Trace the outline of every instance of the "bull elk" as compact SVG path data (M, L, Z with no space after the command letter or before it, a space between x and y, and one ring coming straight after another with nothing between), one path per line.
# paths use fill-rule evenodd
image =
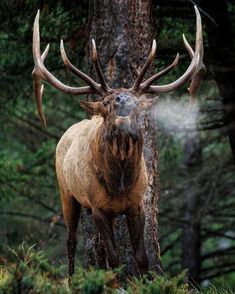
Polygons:
M113 218L121 214L125 214L133 249L134 256L139 273L142 274L148 270L148 262L144 242L145 210L144 197L148 182L146 167L143 155L143 138L138 121L138 117L142 111L148 109L156 100L147 98L142 94L158 94L172 91L182 86L190 79L194 80L193 87L202 63L203 48L201 18L199 11L195 5L196 18L197 22L195 52L190 46L184 36L184 42L192 60L184 74L175 81L166 85L152 85L155 81L167 73L177 65L179 58L178 53L173 63L163 70L155 74L143 82L144 75L153 61L156 50L156 43L153 39L152 47L147 60L131 88L127 89L112 89L107 85L99 63L95 42L92 39L92 57L100 83L98 83L71 64L65 52L63 41L61 40L60 48L63 61L66 67L85 82L88 86L80 87L73 87L65 85L50 73L44 65L44 61L48 53L49 44L41 55L40 48L39 11L36 16L33 31L33 54L35 67L32 73L38 113L41 123L46 127L46 123L42 108L42 94L43 90L42 79L56 88L65 93L73 95L98 94L100 99L94 102L80 101L81 107L94 116L90 119L86 119L70 127L61 138L56 149L56 170L62 202L64 218L68 232L67 249L69 268L69 275L73 275L77 240L77 228L82 207L91 210L97 228L106 249L108 263L111 268L119 266L119 260L114 239L113 226Z

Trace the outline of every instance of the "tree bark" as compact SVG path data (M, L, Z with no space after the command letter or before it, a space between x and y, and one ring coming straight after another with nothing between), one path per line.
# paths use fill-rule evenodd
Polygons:
M195 180L193 186L189 187L186 187L185 193L183 193L183 206L182 210L183 218L184 222L182 228L182 269L188 269L187 277L190 282L194 287L198 286L200 282L201 258L201 226L199 213L201 208L200 203L200 190L199 183ZM199 136L198 132L196 130L188 134L184 146L184 159L185 177L195 178L196 180L198 172L200 172L201 154L201 150Z
M141 0L142 1L128 0L94 0L90 2L90 41L92 37L96 41L99 57L107 80L110 86L116 88L127 88L131 86L138 73L146 60L151 47L152 39L152 28L151 1ZM144 135L144 155L148 171L149 185L146 194L146 212L145 241L150 267L148 269L158 271L160 266L160 254L158 242L157 206L159 191L159 184L157 160L158 154L156 144L156 127L153 120L146 114L141 117ZM121 263L126 265L125 273L132 274L136 274L136 271L125 218L124 216L118 216L115 226L115 237L119 251ZM82 223L84 234L86 251L85 264L93 264L97 263L97 255L100 266L106 262L102 258L103 250L98 247L102 254L95 254L94 245L97 244L93 224L90 217L84 212L82 219ZM94 71L91 64L91 72L94 73Z
M227 126L227 130L234 160L235 163L235 85L234 81L235 71L235 51L233 45L233 41L235 36L235 32L233 31L229 13L228 14L227 0L218 1L208 0L206 1L202 1L203 8L215 21L217 25L213 24L207 17L205 20L207 25L206 27L208 38L209 49L212 55L212 59L211 66L217 83L224 108L224 122Z

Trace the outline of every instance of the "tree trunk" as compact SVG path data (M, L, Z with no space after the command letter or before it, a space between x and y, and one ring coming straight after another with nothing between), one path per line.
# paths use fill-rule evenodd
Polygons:
M115 88L126 87L130 87L137 76L140 69L143 65L150 50L152 41L152 32L151 1L141 0L142 1L128 0L94 0L90 2L90 41L92 37L96 41L99 57L107 80L110 86ZM159 191L158 168L157 164L156 127L153 121L146 114L141 118L144 134L144 154L148 172L149 184L146 194L146 213L145 242L151 270L158 270L160 263L160 255L158 242L157 219L158 210L157 206ZM132 251L130 244L125 217L118 216L115 226L115 237L119 251L121 263L126 265L125 273L132 274L136 274ZM94 237L94 228L90 218L85 211L82 218L82 223L84 234L86 251L85 264L96 264L94 246L98 237ZM101 259L104 252L99 245L97 251L101 250L101 254L97 253L99 265L104 265L105 261Z
M235 36L230 19L226 0L215 1L211 0L207 0L202 2L203 7L215 21L217 25L213 23L207 18L204 19L208 22L206 27L208 38L209 49L212 54L211 59L212 57L211 63L215 78L217 83L224 108L224 123L226 124L232 152L235 163L235 85L234 81L235 71L235 52L233 46L233 41Z
M199 213L200 211L200 189L198 181L195 180L192 186L186 187L186 191L183 194L183 209L182 207L183 221L184 221L182 229L182 269L188 269L188 274L187 272L188 279L193 286L198 286L200 282L201 258L201 229ZM195 178L196 180L198 172L200 172L201 154L201 150L198 131L195 131L188 134L184 146L184 157L185 177Z

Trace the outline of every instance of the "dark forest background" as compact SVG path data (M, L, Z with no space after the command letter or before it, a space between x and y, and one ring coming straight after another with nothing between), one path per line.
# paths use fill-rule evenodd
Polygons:
M207 69L207 73L198 95L196 104L192 112L188 112L189 98L186 87L172 93L162 95L151 117L156 121L161 190L159 202L159 239L161 250L161 261L165 272L173 276L188 268L191 276L205 288L211 283L220 285L228 283L235 292L235 178L234 174L235 150L235 2L227 0L203 0L194 2L198 4L202 14L205 52L204 61ZM60 199L54 169L54 155L57 142L68 127L87 116L80 107L76 97L64 95L46 84L43 101L48 128L43 130L38 119L33 95L31 74L33 67L33 61L31 49L33 21L37 11L40 7L41 49L50 43L51 47L46 64L53 74L68 84L79 85L80 81L65 70L59 51L59 41L63 38L71 61L84 72L88 72L90 59L88 50L89 34L89 1L49 1L19 0L15 1L1 1L0 6L0 128L0 265L4 268L13 263L12 250L21 246L20 250L34 244L34 251L42 251L51 266L58 267L66 263L66 231L61 212ZM180 53L182 58L178 67L162 80L162 84L175 80L185 69L190 62L182 41L182 32L188 37L190 43L194 43L195 29L195 18L192 1L180 0L153 0L153 11L154 35L158 45L155 67L159 69L171 63L176 53ZM83 264L84 251L81 238L77 257L79 264ZM0 280L5 278L4 273L0 271Z

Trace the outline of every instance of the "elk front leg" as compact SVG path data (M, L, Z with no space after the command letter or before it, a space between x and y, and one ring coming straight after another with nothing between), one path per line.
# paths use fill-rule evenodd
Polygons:
M134 253L134 257L141 276L142 275L148 271L148 259L146 253L144 241L144 235L145 217L145 213L144 204L140 204L127 210L126 214L129 233Z
M114 238L112 222L112 218L110 218L106 215L105 215L101 209L94 209L93 211L93 215L95 223L100 234L102 240L104 244L106 250L108 261L109 266L112 268L118 267L119 263Z
M77 240L77 229L81 211L81 206L76 200L73 196L62 195L62 200L64 219L68 232L67 245L68 267L69 276L71 277L74 272L74 260L76 252Z

